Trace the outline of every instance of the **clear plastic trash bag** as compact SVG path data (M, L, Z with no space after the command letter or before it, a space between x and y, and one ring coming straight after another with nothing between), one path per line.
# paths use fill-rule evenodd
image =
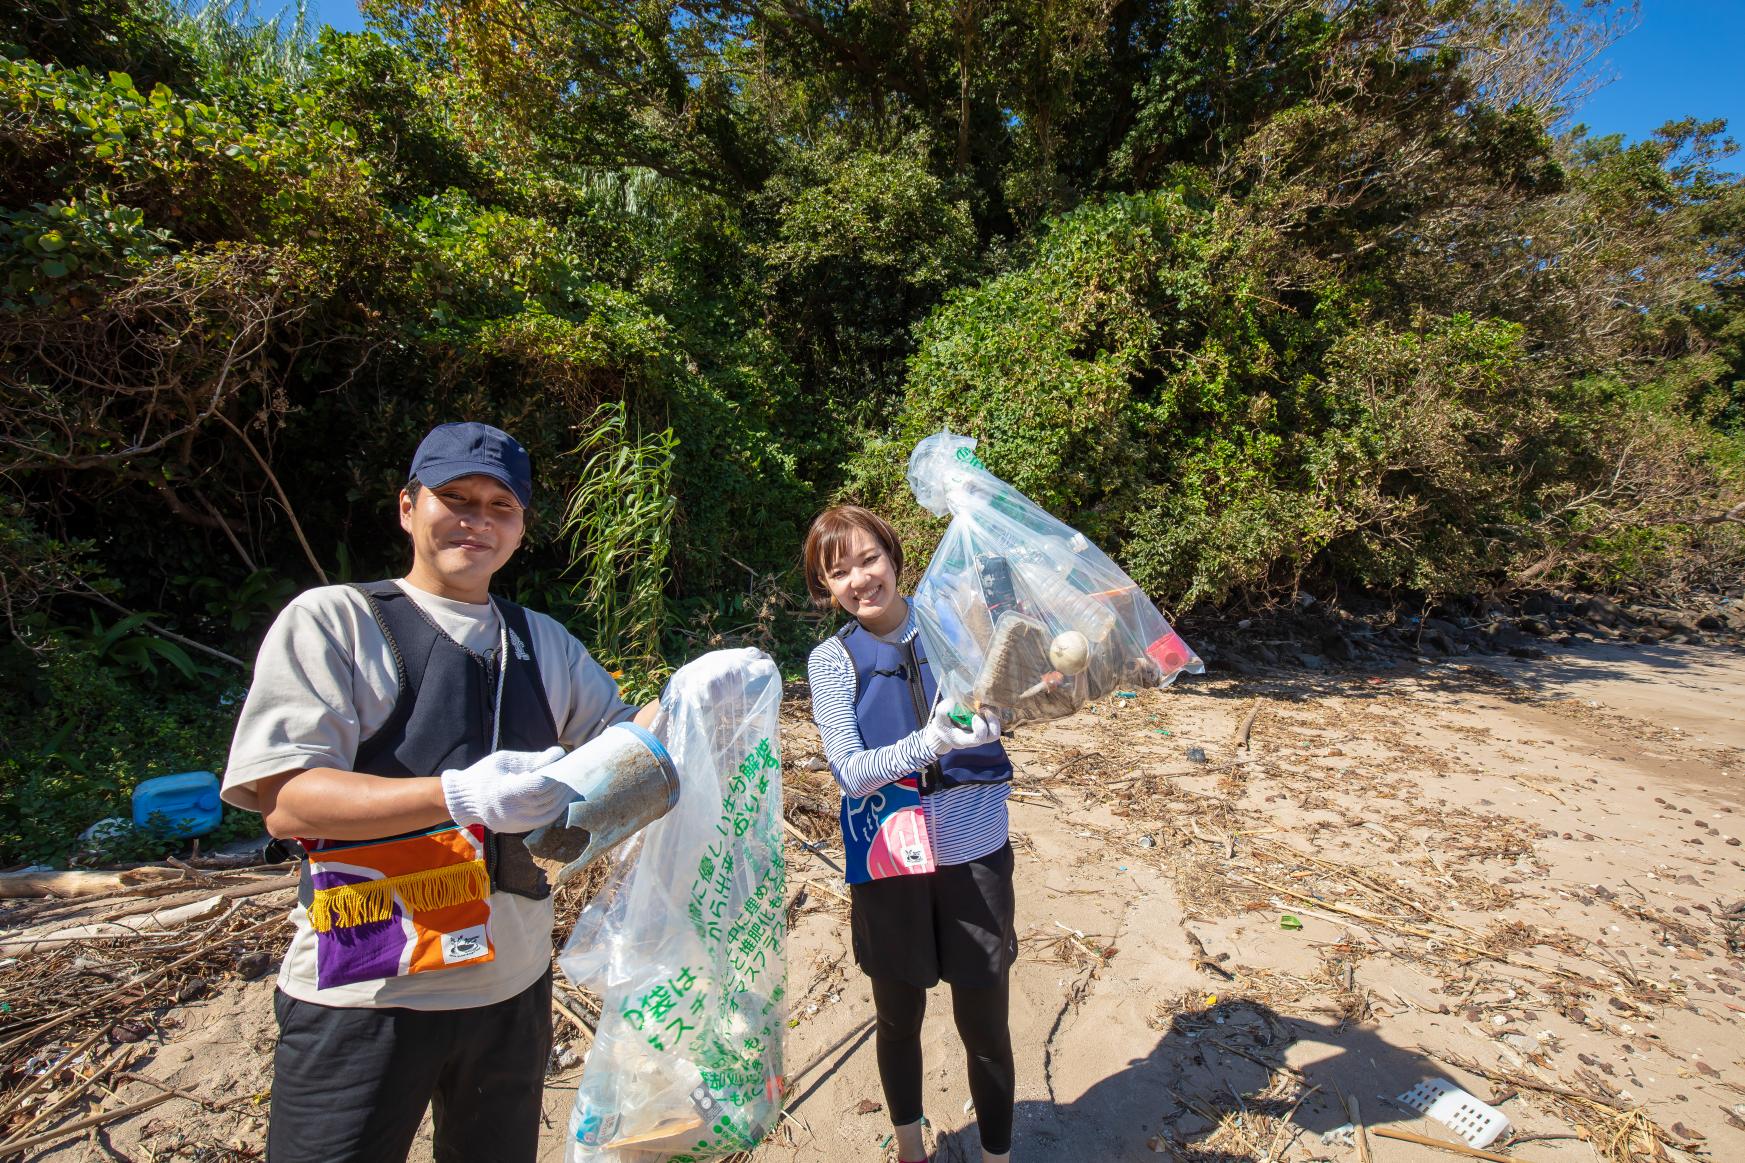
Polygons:
M582 911L558 961L566 976L600 995L603 1010L572 1110L567 1163L652 1163L719 1159L756 1145L779 1115L782 1100L781 1053L785 1021L785 870L782 852L778 719L782 684L776 665L759 650L714 651L678 670L665 687L655 731L676 762L681 790L674 810L629 840L600 892Z
M1095 545L986 470L974 451L976 440L944 431L919 441L909 460L907 480L918 502L937 515L951 514L951 521L915 591L912 603L941 696L968 710L991 708L1006 725L1062 717L1118 689L1164 685L1183 671L1203 673L1203 663L1129 576Z

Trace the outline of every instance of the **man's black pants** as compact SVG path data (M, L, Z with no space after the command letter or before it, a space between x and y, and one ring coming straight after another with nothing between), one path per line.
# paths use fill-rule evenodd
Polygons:
M551 1045L551 981L548 973L519 995L494 1005L462 1010L351 1009L322 1006L274 994L280 1039L275 1052L267 1163L399 1163L406 1158L427 1105L433 1105L435 1163L531 1163L536 1157L541 1121L543 1082Z

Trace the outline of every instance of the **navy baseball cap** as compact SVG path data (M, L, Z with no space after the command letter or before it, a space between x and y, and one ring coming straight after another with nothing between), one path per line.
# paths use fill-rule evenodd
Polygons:
M439 425L427 434L414 455L409 475L428 487L437 487L467 475L486 475L500 482L514 494L524 509L530 506L532 485L530 458L524 447L501 429L477 422L459 422Z

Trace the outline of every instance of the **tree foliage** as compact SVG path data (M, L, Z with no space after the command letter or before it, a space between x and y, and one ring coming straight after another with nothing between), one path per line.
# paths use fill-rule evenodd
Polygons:
M193 13L152 0L22 0L0 18L0 565L7 688L83 691L115 708L114 737L163 712L200 722L140 763L216 767L222 688L287 593L319 581L378 575L404 566L391 502L418 436L442 419L488 418L529 444L538 474L532 540L504 580L517 595L606 638L603 657L652 671L707 625L770 622L810 512L836 495L868 500L896 516L920 561L938 528L905 500L900 467L914 438L947 424L980 437L988 465L1107 546L1170 607L1264 601L1297 588L1378 590L1417 601L1533 583L1669 589L1739 576L1745 437L1745 195L1723 124L1682 120L1633 145L1571 121L1594 60L1630 9L1557 0L927 0L371 0L372 31L345 36L219 4ZM111 744L50 714L8 721L10 750L46 788ZM0 849L16 854L20 832L0 799Z

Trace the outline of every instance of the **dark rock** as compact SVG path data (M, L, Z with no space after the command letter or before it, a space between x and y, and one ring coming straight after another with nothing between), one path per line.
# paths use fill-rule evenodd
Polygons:
M1726 628L1726 623L1713 613L1703 615L1697 619L1695 624L1698 629L1709 631L1718 631Z
M1623 609L1610 599L1602 595L1595 595L1586 599L1576 607L1577 613L1596 623L1612 626L1631 623L1635 620L1630 618Z
M1303 653L1297 653L1296 658L1300 665L1309 670L1319 670L1324 669L1325 663L1321 656Z
M1234 650L1227 650L1221 662L1223 667L1236 674L1246 676L1250 676L1260 673L1260 668L1246 655Z
M1357 650L1349 638L1341 634L1333 634L1325 637L1322 642L1322 651L1324 655L1342 661L1349 662L1354 660L1357 656Z
M1565 604L1555 596L1544 592L1534 592L1526 596L1520 603L1521 612L1530 615L1548 615L1557 613L1565 609Z
M109 1031L109 1037L112 1042L118 1044L127 1044L138 1043L153 1033L153 1027L145 1022L135 1019L121 1019Z
M1480 635L1480 644L1493 651L1505 652L1511 647L1524 644L1525 639L1520 630L1511 624L1499 622L1485 628Z
M273 968L273 958L264 951L257 950L246 953L237 960L236 968L239 975L245 980L255 980L263 976Z

